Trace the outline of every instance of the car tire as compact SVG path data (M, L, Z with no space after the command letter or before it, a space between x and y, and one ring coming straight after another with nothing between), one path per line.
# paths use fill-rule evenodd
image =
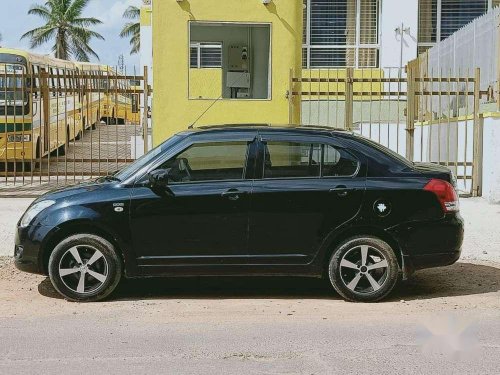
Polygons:
M395 254L392 248L385 242L378 238L370 236L355 236L344 241L334 250L329 263L328 272L329 278L331 283L334 288L344 299L355 302L373 302L378 301L386 297L393 289L398 281L399 273L399 265Z
M114 246L104 238L90 234L79 234L70 236L59 243L54 249L49 259L48 269L50 279L55 289L67 300L82 302L90 302L102 300L110 295L115 289L120 281L122 273L122 262Z

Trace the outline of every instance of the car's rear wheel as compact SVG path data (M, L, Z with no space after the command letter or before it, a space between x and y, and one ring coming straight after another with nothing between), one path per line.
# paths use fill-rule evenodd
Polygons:
M69 300L87 302L102 300L112 293L120 281L122 272L122 263L113 245L104 238L89 234L80 234L68 237L57 245L50 256L48 268L51 281L56 290L64 297Z
M330 260L328 272L330 281L336 291L344 298L351 301L362 302L372 302L381 300L389 294L397 283L399 272L398 262L394 252L390 246L385 242L377 238L369 236L358 236L346 240L335 249Z

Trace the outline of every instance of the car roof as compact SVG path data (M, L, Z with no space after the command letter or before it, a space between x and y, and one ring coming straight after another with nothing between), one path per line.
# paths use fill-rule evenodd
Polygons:
M342 129L325 126L313 125L298 125L294 124L282 125L260 124L251 123L247 124L227 124L213 125L194 127L187 130L187 132L200 133L206 133L215 131L234 132L262 130L268 132L292 132L315 133L321 133L330 134L334 133L351 134L351 132Z

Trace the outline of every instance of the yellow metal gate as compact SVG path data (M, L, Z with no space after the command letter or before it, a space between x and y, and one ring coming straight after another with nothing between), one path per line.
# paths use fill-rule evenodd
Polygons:
M377 141L413 161L437 163L449 167L457 178L457 187L462 195L481 196L482 124L479 114L479 99L484 93L479 90L480 74L479 69L469 72L461 72L459 76L452 76L443 72L422 72L419 68L418 61L414 61L404 69L324 69L304 70L301 77L291 77L290 104L300 106L302 125L324 125L353 131Z

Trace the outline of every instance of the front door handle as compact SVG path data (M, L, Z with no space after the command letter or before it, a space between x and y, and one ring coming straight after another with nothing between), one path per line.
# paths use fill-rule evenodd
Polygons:
M237 200L241 197L239 196L245 193L237 189L229 189L221 194L222 197L225 198L230 199L228 200L235 201Z
M351 189L344 185L339 185L329 190L330 193L335 193L340 197L346 197Z

